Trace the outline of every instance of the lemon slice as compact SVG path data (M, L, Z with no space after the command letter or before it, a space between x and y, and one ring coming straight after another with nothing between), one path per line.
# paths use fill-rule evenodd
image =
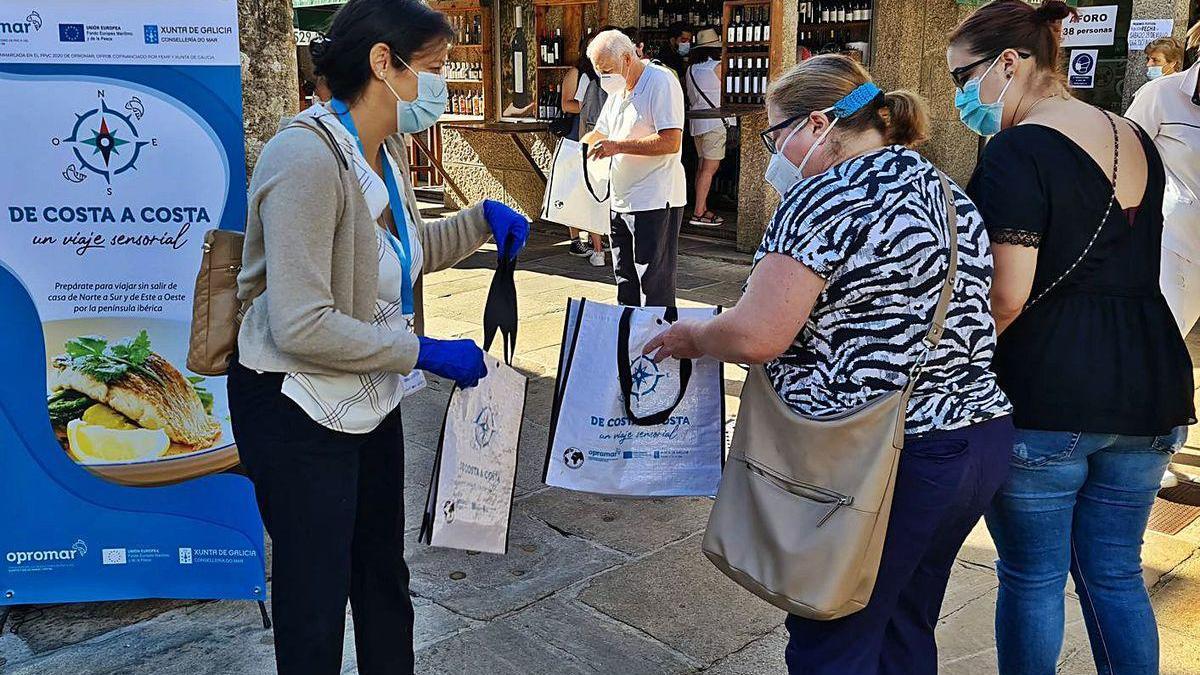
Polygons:
M146 460L160 457L169 449L170 441L164 430L138 429L129 430L108 428L101 426L87 423L82 420L73 420L67 424L67 435L71 453L77 461L84 464Z

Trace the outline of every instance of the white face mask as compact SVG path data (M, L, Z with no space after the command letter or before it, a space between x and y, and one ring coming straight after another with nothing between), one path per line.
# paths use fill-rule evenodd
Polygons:
M825 130L813 145L808 149L799 166L794 165L785 155L784 151L787 144L808 122L807 120L795 128L776 149L776 153L770 159L764 178L774 187L781 197L785 197L789 190L797 183L804 178L803 171L807 163L817 148L822 145L837 122L839 118L835 117L833 121ZM829 108L819 112L826 113L833 108Z
M622 92L626 89L627 83L623 75L616 73L610 74L600 74L600 86L608 95L616 95Z

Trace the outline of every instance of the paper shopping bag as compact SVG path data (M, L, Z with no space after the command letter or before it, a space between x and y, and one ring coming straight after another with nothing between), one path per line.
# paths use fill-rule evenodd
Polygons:
M544 195L541 219L601 235L610 235L610 207L609 162L589 160L587 156L588 146L569 139L561 139L554 155L551 172Z
M474 388L452 391L447 411L419 538L429 545L492 553L506 553L517 465L517 452L528 384L525 376L492 356L484 355L489 374Z
M516 347L518 313L514 279L517 260L501 256L489 290L484 312L484 352L489 349L497 333L501 333L504 349L504 363L486 353L484 358L488 373L477 386L464 390L455 388L451 393L439 443L419 539L430 545L492 553L506 553L515 482L518 448L528 385L527 378L510 366Z
M669 360L657 364L641 354L643 345L675 319L713 317L718 308L685 309L620 307L582 300L569 304L566 322L569 343L564 349L546 459L544 479L548 485L595 493L635 496L715 495L724 461L724 390L721 364L713 359Z

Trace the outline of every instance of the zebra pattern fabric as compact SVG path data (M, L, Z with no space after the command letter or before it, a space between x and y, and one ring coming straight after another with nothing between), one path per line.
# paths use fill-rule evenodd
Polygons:
M774 252L796 259L828 282L791 349L765 367L778 394L799 414L816 418L843 413L905 386L914 363L925 348L922 339L928 330L948 267L946 204L935 167L916 152L900 146L890 146L840 164L819 175L802 180L790 190L766 231L755 262ZM961 428L1010 413L1012 408L990 368L997 341L988 298L993 269L986 230L976 207L957 185L952 184L958 223L959 267L943 337L928 359L908 404L906 434Z

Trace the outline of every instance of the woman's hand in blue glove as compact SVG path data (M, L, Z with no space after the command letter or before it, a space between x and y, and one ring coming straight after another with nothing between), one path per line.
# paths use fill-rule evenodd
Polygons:
M524 216L502 203L492 200L484 200L484 214L494 236L501 255L508 259L513 259L524 247L527 241L529 233L529 222Z
M464 339L456 340L441 340L419 336L420 345L416 368L453 380L461 390L475 386L487 373L482 351L473 340Z

